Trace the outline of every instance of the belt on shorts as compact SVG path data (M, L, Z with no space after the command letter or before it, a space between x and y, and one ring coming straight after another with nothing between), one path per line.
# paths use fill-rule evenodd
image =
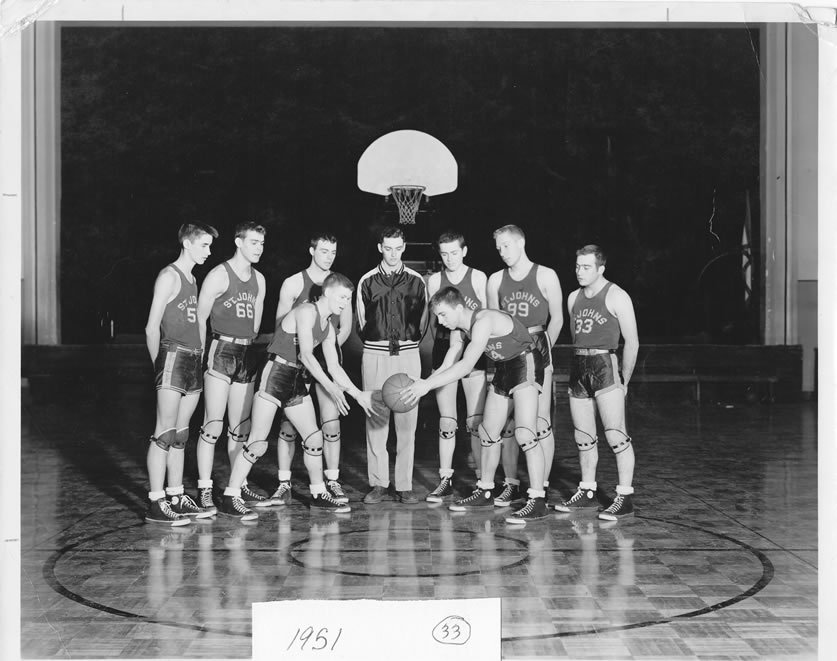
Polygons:
M269 354L269 360L282 364L284 364L298 369L303 367L302 365L294 362L289 361L276 354Z
M589 348L575 348L574 351L575 355L596 355L616 353L616 350L601 349Z
M171 344L167 343L160 344L160 349L168 352L173 351L177 351L187 353L193 355L202 355L204 351L200 348L191 348L180 345Z
M544 332L546 328L542 325L536 325L527 328L527 331L531 334L539 332Z
M230 336L223 335L216 333L212 334L213 339L224 341L241 345L248 345L252 344L253 340L245 338L238 338Z

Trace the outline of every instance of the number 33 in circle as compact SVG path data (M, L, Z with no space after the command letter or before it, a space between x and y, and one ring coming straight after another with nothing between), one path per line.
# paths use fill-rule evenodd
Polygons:
M460 616L452 615L447 617L434 627L432 634L434 639L438 642L442 644L463 645L468 641L471 635L471 628L469 622Z

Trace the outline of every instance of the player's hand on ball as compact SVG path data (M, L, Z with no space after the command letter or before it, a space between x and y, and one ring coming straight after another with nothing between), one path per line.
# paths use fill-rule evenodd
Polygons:
M423 396L429 391L425 380L416 378L412 384L402 389L402 393L400 399L409 405L415 404Z
M380 416L382 412L379 406L384 408L386 408L381 401L379 405L377 400L373 398L374 391L361 391L355 398L359 405L361 406L368 417L375 417Z

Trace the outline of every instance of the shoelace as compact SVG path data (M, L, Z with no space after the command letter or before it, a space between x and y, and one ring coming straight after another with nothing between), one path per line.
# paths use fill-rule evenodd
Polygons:
M168 518L172 519L176 519L182 516L175 512L171 509L170 504L167 500L160 501L160 509L163 514Z
M530 498L524 506L514 514L517 516L520 517L530 514L534 509L535 503L534 499Z
M622 495L617 495L612 504L608 507L606 511L610 513L613 513L621 508L624 498Z
M483 497L484 490L478 487L470 496L466 498L463 502L467 503L472 502L479 500Z
M341 485L336 481L329 481L328 484L329 488L337 495L340 496L344 495Z
M514 485L506 483L503 491L498 498L500 500L510 499L514 489Z
M243 500L239 497L233 497L232 504L233 502L233 508L238 512L244 514L248 513L248 510L244 504Z
M571 498L571 499L567 502L571 504L576 502L584 497L584 492L580 487L577 491Z
M181 495L181 501L183 505L187 508L195 509L199 509L197 505L191 497L186 494Z
M202 489L200 493L201 506L208 507L212 505L212 498L211 489Z
M447 489L450 482L450 477L443 477L438 487L434 490L433 494L438 494L443 492Z
M318 497L322 500L328 501L330 503L334 504L338 504L331 494L327 491L326 492L319 494Z

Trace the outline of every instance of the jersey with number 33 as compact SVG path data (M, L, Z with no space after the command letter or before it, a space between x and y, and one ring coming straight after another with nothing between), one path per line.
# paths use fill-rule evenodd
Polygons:
M575 347L614 350L618 348L620 333L619 322L607 308L605 304L607 293L611 286L612 282L607 282L597 294L591 298L586 297L583 289L579 289L574 302L572 312L572 329Z

